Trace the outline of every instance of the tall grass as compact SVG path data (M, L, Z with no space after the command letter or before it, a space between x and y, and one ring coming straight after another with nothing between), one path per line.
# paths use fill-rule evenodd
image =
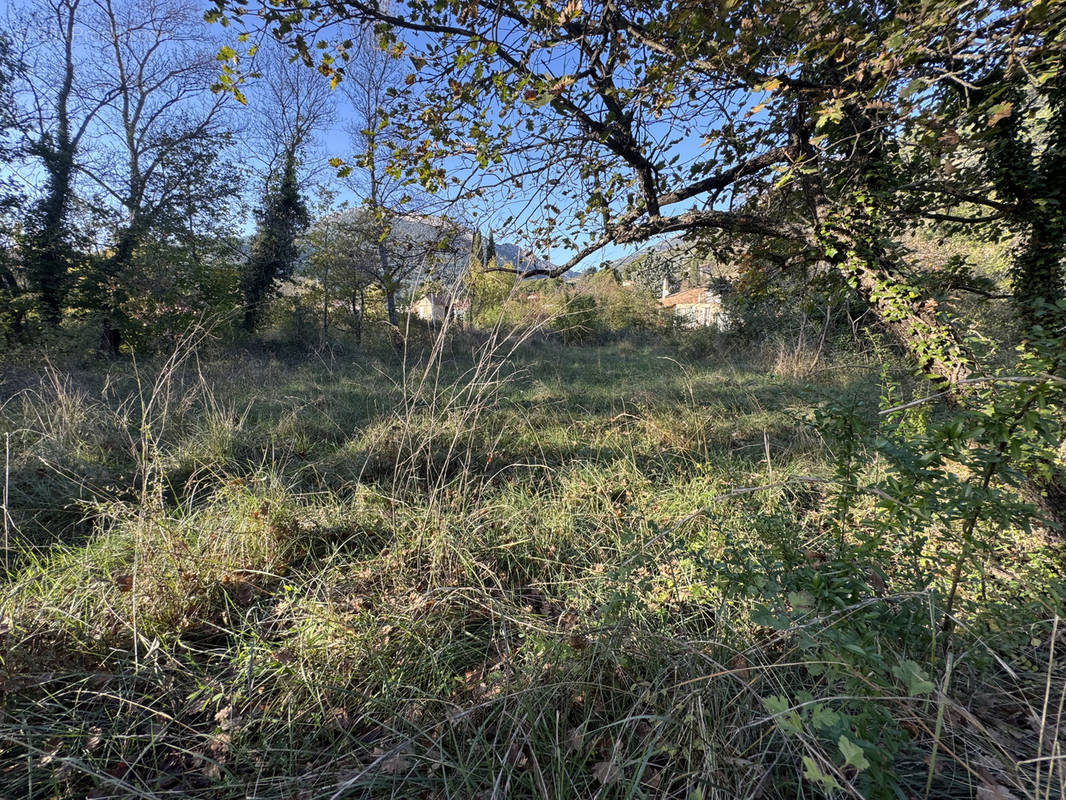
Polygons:
M912 590L902 558L861 549L878 497L859 492L840 513L838 457L809 423L820 394L808 384L734 364L693 363L667 350L627 345L580 349L541 342L535 330L492 330L461 355L447 326L423 348L410 343L403 362L334 359L287 364L264 357L202 361L191 346L160 363L76 375L54 370L3 404L2 429L12 440L11 519L17 543L0 602L0 797L276 798L423 797L771 798L776 797L1059 797L1063 795L1061 628L1054 610L1053 546L1011 531L1017 550L984 585L963 587L990 610L961 620L962 646L949 674L937 667L929 620L938 620L936 592ZM869 398L878 388L842 372L825 372L823 392ZM77 526L28 537L25 530L77 511ZM1042 598L1046 611L1018 594L1026 585Z

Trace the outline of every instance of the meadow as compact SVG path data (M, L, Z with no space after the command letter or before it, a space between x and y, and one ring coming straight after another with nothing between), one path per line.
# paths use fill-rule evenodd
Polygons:
M850 352L799 370L756 351L694 357L668 343L637 340L584 346L461 338L395 355L258 348L238 351L192 340L167 360L13 364L0 375L0 436L6 445L4 573L0 603L0 796L14 798L716 798L1066 798L1061 730L1064 693L1062 539L1012 513L975 515L968 539L904 513L921 486L903 492L892 453L935 432L942 409L919 400L928 391L874 354ZM945 471L965 480L967 466L954 461Z

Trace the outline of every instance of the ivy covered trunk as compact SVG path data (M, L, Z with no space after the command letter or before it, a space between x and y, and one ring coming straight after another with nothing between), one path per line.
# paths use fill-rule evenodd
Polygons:
M977 108L980 113L998 110L989 120L988 144L983 150L984 166L990 181L1006 204L1004 212L1005 223L1020 238L1011 267L1012 293L1028 349L1047 350L1050 342L1059 352L1042 354L1062 364L1062 337L1066 330L1066 315L1063 304L1066 257L1066 74L1052 72L1049 79L1041 83L1037 92L1026 89L1024 77L1017 74L1011 79L990 80ZM1030 496L1044 514L1066 532L1066 465L1047 460L1035 465L1030 480ZM1046 118L1042 148L1028 130L1022 110L1027 100L1039 95L1043 101Z
M965 382L977 369L977 364L957 329L942 316L935 300L923 297L917 289L909 284L893 262L890 254L869 231L839 223L822 227L821 241L829 261L838 269L880 322L899 342L925 377L954 405L965 405L972 393ZM1066 471L1062 465L1044 459L1030 464L1017 464L1025 478L1024 491L1042 518L1057 527L1060 532L1066 531Z
M921 298L912 287L888 266L864 259L852 253L838 266L861 298L874 310L878 319L900 342L914 360L922 374L956 401L964 394L961 382L970 377L974 369L972 358L957 331L941 317L936 300Z
M73 178L74 158L73 147L61 128L58 145L42 144L36 149L43 159L48 174L45 193L36 210L36 218L31 221L32 230L27 239L26 267L30 283L39 296L43 316L49 324L56 325L60 322L67 277L73 252L67 239L66 219L72 193L71 186Z
M1058 75L1047 80L1040 88L1047 120L1041 148L1030 133L1022 109L1027 101L1026 81L1018 74L1011 79L994 72L975 107L976 114L996 113L988 119L987 145L982 149L983 165L988 178L1002 202L1003 222L1020 238L1011 268L1013 298L1025 330L1031 333L1034 325L1062 325L1062 319L1051 310L1064 294L1064 257L1066 253L1066 76Z
M896 266L875 230L866 224L838 219L822 227L818 238L827 258L874 313L878 320L899 342L914 361L923 376L941 390L947 392L950 401L959 402L965 394L964 382L975 370L974 360L960 334L941 313L935 300L927 297L909 283Z

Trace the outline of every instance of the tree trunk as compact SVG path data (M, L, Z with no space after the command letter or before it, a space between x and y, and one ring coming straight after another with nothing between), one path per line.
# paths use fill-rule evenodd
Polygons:
M129 224L120 234L113 253L105 262L104 273L101 277L103 284L103 306L105 314L100 342L100 350L105 355L111 357L118 355L122 341L122 334L118 321L122 316L121 300L115 296L122 275L129 265L139 240L142 220L133 215Z
M956 403L962 401L965 391L962 383L975 369L974 359L957 331L941 314L935 299L923 299L921 294L905 280L871 231L856 232L837 227L826 226L821 242L831 264L838 270L886 328L897 339L916 362L922 374L938 388L949 393L949 400Z
M8 328L4 333L4 337L7 341L11 341L22 335L24 323L24 312L16 302L22 292L13 272L0 261L0 313L6 313ZM0 253L0 259L4 258L4 254Z
M73 169L73 150L57 148L51 151L45 159L48 171L47 188L46 194L38 206L39 226L29 237L28 270L31 283L39 294L43 316L50 325L57 326L61 320L63 297L69 264L70 248L66 241L65 221L68 211Z
M105 317L100 339L100 350L102 354L108 357L113 357L118 355L122 343L121 331L115 328L110 317Z
M395 290L388 290L386 293L386 307L388 316L389 324L394 327L398 327L398 321L395 298Z
M42 159L47 175L46 194L37 207L39 221L29 240L28 272L31 283L40 296L43 315L51 325L60 323L66 281L72 252L67 240L66 219L71 201L75 154L84 124L80 132L72 133L69 106L74 80L74 58L75 16L79 2L72 2L65 7L65 17L60 17L59 22L64 51L63 62L63 76L57 88L55 111L57 124L54 133L43 131L30 150Z
M320 346L325 346L328 336L328 314L329 304L328 281L328 269L323 275L323 300L321 324L322 333Z
M1040 153L1029 138L1023 115L1014 112L999 120L991 127L989 139L981 150L985 168L1000 199L1013 204L1005 217L1020 239L1011 269L1014 301L1025 332L1029 333L1037 325L1052 326L1063 323L1051 309L1064 295L1063 249L1066 244L1066 214L1061 201L1062 186L1066 176L1066 79L1060 76L1048 82L1041 91L1047 102L1046 146ZM1024 101L1026 91L1021 74L1017 72L1012 79L1000 75L975 96L985 102L1008 101L1019 107Z
M968 349L954 328L942 318L935 300L916 297L910 292L911 287L895 273L883 265L872 267L864 260L852 256L838 266L862 299L874 312L879 320L900 342L915 360L922 374L940 389L949 392L952 400L958 402L965 393L960 383L973 373L974 363Z
M1041 212L1033 215L1029 235L1015 259L1013 292L1016 305L1025 330L1031 334L1036 326L1054 327L1063 322L1057 318L1055 306L1063 297L1063 247L1066 242L1066 214L1052 214Z
M365 292L361 290L357 293L353 292L352 297L352 311L355 322L354 330L357 344L361 345L363 332L363 316L365 305ZM357 302L357 294L358 296L358 305Z

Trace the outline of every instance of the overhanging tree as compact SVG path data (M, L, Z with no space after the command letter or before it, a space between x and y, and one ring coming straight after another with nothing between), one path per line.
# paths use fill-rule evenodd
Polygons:
M545 4L531 0L413 1L401 7L361 0L318 5L271 3L255 11L308 62L336 80L344 80L346 42L329 42L332 24L354 20L376 24L383 46L410 59L408 86L389 121L402 136L394 163L429 188L471 198L507 177L508 187L539 197L543 217L523 220L537 245L568 245L576 255L550 274L565 273L601 248L676 233L725 236L761 271L808 269L830 271L848 283L910 355L922 373L957 401L964 401L977 365L942 305L918 283L902 238L907 231L930 220L980 230L1003 224L1024 238L1011 267L1020 308L1046 307L1061 294L1061 243L1066 213L1060 197L1063 56L1066 51L1066 8L1055 2L915 0L742 0L716 4L602 0ZM215 18L245 14L246 5L216 0ZM1027 170L1008 167L1029 159ZM1033 124L1036 109L1048 120Z
M577 255L553 273L563 273L606 244L639 242L663 233L714 231L772 242L775 264L822 263L842 274L916 358L924 373L938 382L958 385L972 370L958 336L929 298L916 296L896 257L876 243L882 234L893 234L900 221L955 208L981 189L964 183L938 195L939 206L916 212L895 196L918 163L900 148L903 136L943 115L943 97L974 70L1002 69L1007 62L1027 63L1054 38L1059 11L1044 4L980 3L960 10L956 3L788 2L765 0L721 4L622 2L547 4L528 2L412 3L401 9L358 0L326 5L272 4L259 11L307 60L338 80L344 77L344 41L317 60L315 42L334 23L353 19L378 23L385 45L410 56L412 86L391 117L395 128L406 136L396 155L427 187L473 189L468 168L536 177L548 215L540 226L528 226L541 242L573 246ZM217 16L239 13L243 7L218 0ZM865 210L854 220L844 218L857 196ZM873 171L889 177L898 177L876 188L869 179Z

